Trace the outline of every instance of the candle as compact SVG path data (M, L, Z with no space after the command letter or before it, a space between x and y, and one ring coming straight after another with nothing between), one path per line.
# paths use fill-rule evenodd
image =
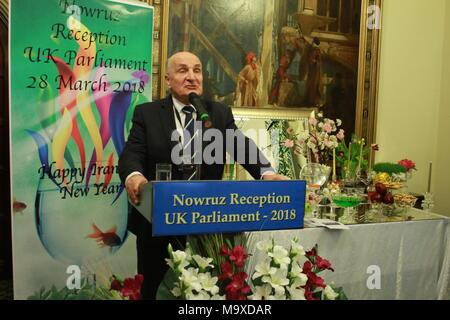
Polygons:
M347 169L347 171L350 171L350 163L351 153L352 141L350 141L349 145L348 154Z
M362 154L364 143L364 138L363 138L360 143L360 152L358 165L357 172L360 171L361 167L362 158Z
M309 147L307 145L306 148L306 158L307 164L308 164L312 163L311 158L311 151ZM311 131L309 123L309 119L305 119L304 126L304 130L308 132L308 135L310 135L310 131ZM305 142L306 144L306 141Z
M368 168L369 168L368 172L371 172L372 170L372 166L375 161L375 156L374 151L378 151L379 149L379 148L377 144L372 144L369 150L370 150L368 162L369 164Z
M429 165L429 170L428 185L427 192L430 193L431 191L431 187L432 171L432 162L430 162Z
M332 180L335 181L336 181L336 151L337 150L333 149L333 173Z

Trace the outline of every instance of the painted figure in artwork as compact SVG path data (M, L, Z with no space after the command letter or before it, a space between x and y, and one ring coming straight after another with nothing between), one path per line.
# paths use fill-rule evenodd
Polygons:
M314 38L313 42L310 46L307 54L302 60L306 59L308 68L307 73L305 92L305 105L316 106L320 105L322 97L323 87L322 78L323 74L322 65L322 55L321 51L319 47L321 41L317 38Z
M289 75L287 71L291 64L295 54L292 50L287 50L281 57L279 62L279 66L275 76L275 83L272 88L269 100L269 104L284 105L283 95L279 93L283 83L289 82Z
M323 54L320 48L320 40L317 38L305 38L301 30L291 27L283 27L281 31L281 39L286 48L279 60L279 66L275 77L275 81L270 94L270 103L275 105L284 106L294 105L319 106L323 103L324 97L323 64ZM291 75L287 72L298 53L300 59L298 63L298 75ZM304 83L304 92L301 94L300 83Z
M258 95L257 90L261 75L261 67L259 62L257 62L256 53L250 52L246 57L246 65L239 74L238 77L236 89L236 93L235 106L258 106Z
M294 105L300 103L301 101L296 102L291 98L298 96L296 93L298 89L295 82L295 76L288 73L288 71L297 53L302 57L303 57L309 46L308 42L302 37L300 30L295 28L286 26L282 28L280 36L282 42L286 48L279 60L279 64L278 69L275 75L275 82L271 91L269 100L270 104L281 106ZM307 66L303 66L305 59L300 59L300 74L302 70L307 71ZM301 73L298 80L300 81L305 80L306 76L306 72L302 77Z

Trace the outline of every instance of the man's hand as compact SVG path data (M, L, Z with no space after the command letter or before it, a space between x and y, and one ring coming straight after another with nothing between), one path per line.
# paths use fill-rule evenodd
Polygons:
M135 205L139 205L140 203L140 198L139 200L141 187L142 186L147 183L148 183L148 181L143 175L137 174L138 175L134 175L128 179L125 186L126 186L127 191L128 195L131 200Z
M279 180L277 181L284 180L291 180L290 178L283 175L277 174L273 174L270 173L263 175L263 180L268 180L266 181L273 180Z

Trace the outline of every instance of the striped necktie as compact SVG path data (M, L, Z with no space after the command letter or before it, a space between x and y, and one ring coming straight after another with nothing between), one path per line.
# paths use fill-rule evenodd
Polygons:
M183 148L183 154L186 155L190 156L191 163L193 163L193 160L195 156L194 144L194 140L196 133L194 133L195 121L193 115L195 111L195 109L191 106L186 106L181 110L186 114L183 132L184 137Z

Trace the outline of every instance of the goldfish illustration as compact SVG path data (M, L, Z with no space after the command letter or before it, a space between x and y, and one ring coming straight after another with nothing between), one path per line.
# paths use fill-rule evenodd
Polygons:
M23 213L23 209L24 211L27 207L27 205L25 203L18 201L14 198L13 199L13 213Z
M109 230L105 231L107 232L102 232L93 222L92 226L93 230L93 233L86 236L86 238L91 238L96 239L96 242L98 242L100 248L105 248L103 247L109 246L110 248L109 247L110 253L114 247L118 246L122 243L121 239L117 234L117 226L115 226Z

